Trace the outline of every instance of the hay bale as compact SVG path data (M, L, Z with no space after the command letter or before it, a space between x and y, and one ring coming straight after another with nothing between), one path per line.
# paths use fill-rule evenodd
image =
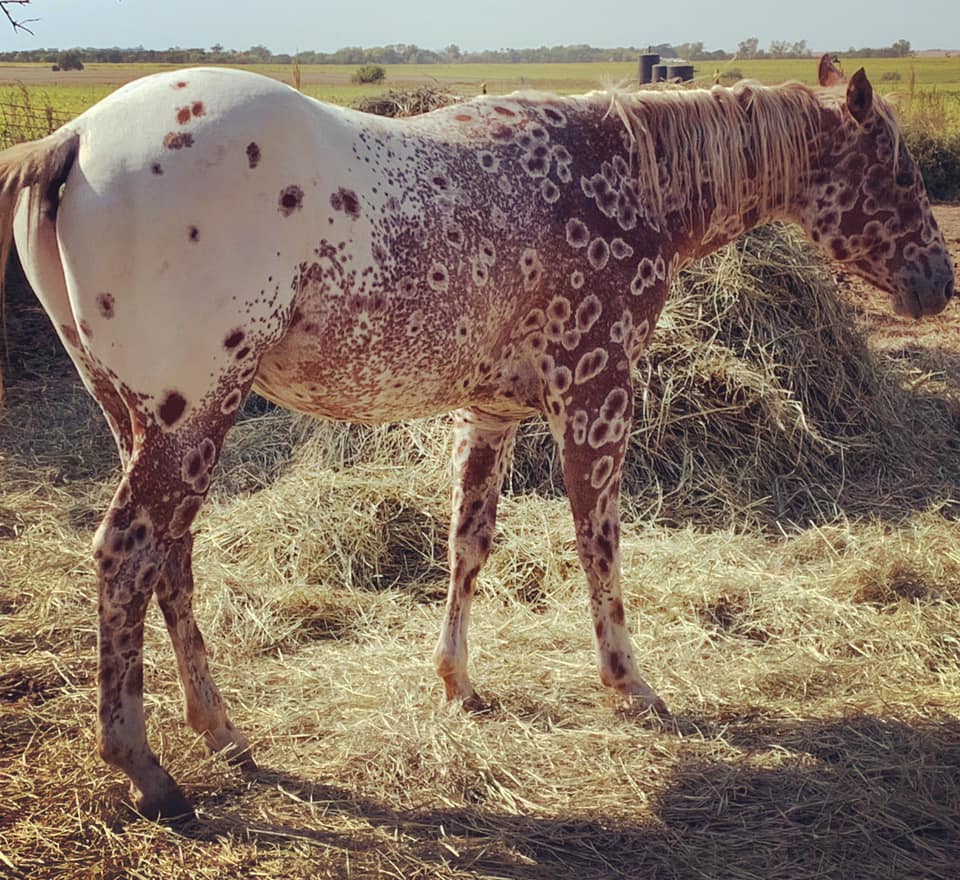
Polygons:
M944 488L957 479L956 448L957 401L954 393L924 392L924 378L873 354L828 268L794 227L771 225L753 232L682 273L676 281L648 351L634 372L637 406L624 477L625 506L630 513L668 525L690 522L713 526L775 526L782 522L828 521L843 513L865 513L921 505L937 491L928 481L940 472ZM547 431L534 429L521 439L511 483L514 491L562 492L559 468Z
M464 100L446 90L425 86L408 90L390 90L380 95L358 99L352 106L362 111L388 117L407 117L421 114Z

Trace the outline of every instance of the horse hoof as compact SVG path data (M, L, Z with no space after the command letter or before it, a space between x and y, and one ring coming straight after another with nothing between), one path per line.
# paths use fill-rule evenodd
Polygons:
M673 720L673 716L666 704L660 697L653 694L624 694L620 710L623 715L634 718L643 718L647 720L661 722L669 722Z
M497 707L495 702L481 698L476 692L462 699L463 709L469 714L474 716L489 715L496 711Z
M134 808L141 816L152 821L187 819L195 817L195 808L183 793L179 786L176 786L160 795L150 796L142 794L133 798Z
M229 764L239 769L244 773L254 773L260 769L252 755L250 747L247 746L241 749L231 748L224 750L224 757Z

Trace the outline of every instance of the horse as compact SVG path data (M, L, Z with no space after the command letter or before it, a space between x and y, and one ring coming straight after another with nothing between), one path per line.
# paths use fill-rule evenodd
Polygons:
M319 102L271 79L230 69L192 69L156 74L128 84L48 137L0 153L0 241L4 257L14 239L25 271L90 394L98 401L117 444L123 475L92 544L99 594L97 743L101 758L127 775L135 808L150 819L189 813L192 805L149 746L145 732L142 671L144 613L155 595L174 647L189 723L211 749L253 768L249 742L231 722L211 674L192 606L192 525L206 495L225 437L250 389L283 406L329 419L376 423L453 412L453 486L449 542L449 592L434 660L449 700L477 700L467 669L467 621L478 574L491 548L498 499L519 422L541 414L556 441L590 599L600 679L643 711L668 712L662 700L639 673L625 618L620 579L618 506L622 464L633 414L632 372L655 325L679 269L764 222L795 221L827 255L890 294L895 312L916 317L941 312L954 292L953 266L889 104L876 95L862 68L849 79L824 55L818 67L819 86L742 83L727 89L604 91L569 97L526 92L477 98L410 119L386 119Z

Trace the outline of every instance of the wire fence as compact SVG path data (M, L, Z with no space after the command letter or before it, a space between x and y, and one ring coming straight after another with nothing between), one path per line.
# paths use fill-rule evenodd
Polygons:
M71 118L70 114L56 109L43 97L39 98L24 87L0 96L0 149L25 141L43 137L53 132Z

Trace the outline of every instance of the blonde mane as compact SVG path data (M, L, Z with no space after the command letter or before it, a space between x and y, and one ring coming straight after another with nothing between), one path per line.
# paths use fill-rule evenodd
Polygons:
M796 187L809 168L811 151L821 127L821 102L812 88L794 82L777 88L742 81L732 88L715 87L709 90L653 90L629 93L610 91L608 114L616 114L624 124L636 163L635 173L641 197L649 207L650 220L658 221L675 210L691 221L695 205L699 206L707 240L715 236L724 221L756 209L764 217L780 216L794 199ZM712 217L703 216L706 201L700 197L709 185Z

